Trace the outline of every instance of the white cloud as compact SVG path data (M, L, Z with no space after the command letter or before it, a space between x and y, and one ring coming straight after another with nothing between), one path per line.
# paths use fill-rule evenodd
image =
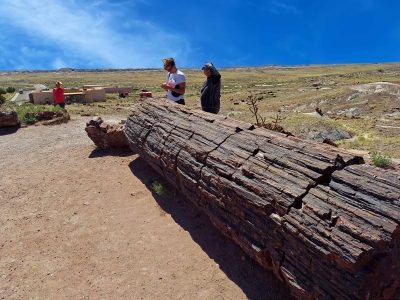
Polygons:
M88 1L76 2L72 0L40 0L35 1L23 0L3 0L0 9L0 13L3 17L0 22L11 30L19 29L23 34L24 43L14 39L14 43L20 42L23 46L14 45L23 57L17 59L21 61L25 59L43 59L50 51L56 54L46 58L52 61L48 65L60 67L77 67L72 65L62 65L71 62L83 62L89 68L101 67L122 68L161 67L161 58L167 56L177 56L190 51L190 43L184 37L174 34L145 21L133 18L129 11L120 9L116 6L132 9L132 2L116 3L110 3L106 1ZM37 65L44 65L43 60ZM32 61L29 65L36 65Z

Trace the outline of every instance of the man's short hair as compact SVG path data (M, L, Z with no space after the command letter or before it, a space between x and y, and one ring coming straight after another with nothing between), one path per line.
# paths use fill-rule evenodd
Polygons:
M165 58L161 61L163 61L164 67L164 68L168 66L175 66L175 62L173 58Z

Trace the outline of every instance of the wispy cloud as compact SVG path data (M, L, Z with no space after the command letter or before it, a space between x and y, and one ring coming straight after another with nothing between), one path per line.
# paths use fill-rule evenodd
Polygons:
M127 13L121 13L121 7L131 7L135 4L130 1L125 3L114 3L106 1L88 1L76 2L72 0L40 0L35 1L19 0L3 0L0 9L1 18L0 23L2 27L9 31L16 29L22 30L22 36L15 37L9 45L18 50L20 57L13 57L9 50L3 54L3 61L7 60L11 63L19 62L23 67L37 65L45 68L74 67L85 64L88 68L105 67L118 68L139 67L157 67L161 65L161 58L167 55L176 56L190 52L190 42L183 37L160 28L153 24L137 18L129 18ZM77 65L64 65L64 61L59 58L64 56L66 61L76 63ZM48 52L52 52L51 61L41 61L47 56ZM38 60L34 63L26 63L30 60ZM8 58L4 57L8 53Z
M0 7L0 69L57 69L62 67L79 68L143 68L162 67L161 58L170 56L175 57L180 68L201 66L204 61L212 60L217 66L252 65L272 63L289 64L301 64L313 62L364 61L398 61L398 27L397 16L400 10L393 1L361 0L340 0L333 3L318 1L285 0L245 1L234 0L218 1L213 0L193 1L174 0L174 5L158 0L2 0ZM365 53L363 58L359 53Z
M289 0L284 1L276 0L269 0L271 1L267 1L262 5L262 9L271 13L276 14L294 14L298 15L302 14L301 10L294 5L289 3Z

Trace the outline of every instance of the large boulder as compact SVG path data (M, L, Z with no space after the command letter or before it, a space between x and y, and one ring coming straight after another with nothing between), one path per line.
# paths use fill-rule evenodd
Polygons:
M352 137L349 133L345 131L338 128L335 128L333 129L321 132L317 134L311 138L312 140L323 141L326 139L329 139L333 141L337 141L345 139L351 139Z
M98 147L102 149L108 149L126 147L128 146L123 130L125 125L123 124L109 124L105 123L101 117L95 117L97 118L90 120L92 121L87 122L85 130L90 138L94 143Z
M8 110L4 111L0 111L0 127L20 127L20 121L19 123L17 112L11 110Z

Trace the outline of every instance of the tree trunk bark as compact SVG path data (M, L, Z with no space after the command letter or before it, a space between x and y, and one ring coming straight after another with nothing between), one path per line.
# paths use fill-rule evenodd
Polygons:
M338 148L318 142L302 140L218 115L214 115L175 104L170 101L149 99L128 117L124 131L129 147L143 158L169 182L204 211L219 230L230 237L263 266L274 271L279 278L289 284L293 295L299 299L400 299L400 174L365 164L363 158Z

